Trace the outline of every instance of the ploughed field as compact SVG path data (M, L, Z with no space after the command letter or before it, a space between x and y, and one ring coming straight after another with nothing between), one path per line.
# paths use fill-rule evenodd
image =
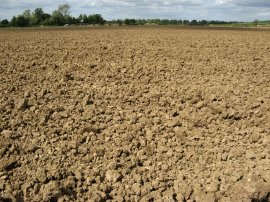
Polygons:
M270 30L241 29L237 30L201 29L188 29L171 27L123 28L12 29L0 30L0 104L0 200L27 201L188 201L270 201Z

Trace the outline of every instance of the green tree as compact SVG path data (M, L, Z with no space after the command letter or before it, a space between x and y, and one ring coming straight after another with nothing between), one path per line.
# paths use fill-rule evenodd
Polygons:
M32 19L31 10L28 9L24 11L22 15L27 22L27 26L28 25L31 23Z
M34 10L33 19L33 23L35 24L39 24L45 20L44 16L45 18L45 13L44 13L42 8L37 8Z
M134 19L130 19L130 24L132 25L136 25L136 20Z
M105 24L105 20L103 18L101 14L95 14L96 23L100 25L104 25Z
M119 20L116 20L116 23L120 26L122 26L123 22L121 19L117 19Z
M136 20L136 24L141 25L142 25L146 24L146 20L142 19L138 19L140 20Z
M126 25L136 25L136 20L134 19L125 19L124 22Z
M183 20L183 24L188 25L189 24L189 20Z
M99 14L91 14L93 15L89 15L88 18L88 23L90 24L94 24L92 25L98 24L102 25L106 22L105 21L101 15Z
M80 23L84 22L83 21L83 15L81 13L78 18L77 18Z
M17 17L16 20L16 26L23 27L27 26L29 22L28 21L23 15L21 15Z
M198 25L198 21L194 19L194 21L193 19L190 23L190 25Z
M201 25L208 25L208 21L204 20L203 20L198 23Z
M1 25L4 26L8 26L9 22L7 19L3 19L1 22Z
M89 17L85 14L83 14L82 17L82 22L85 23L89 23Z
M168 19L162 19L159 24L163 25L167 25L171 23L170 22Z
M94 24L94 20L95 20L93 15L89 15L88 18L88 23L90 24Z
M258 22L258 20L254 20L253 23L256 28L258 25L259 20Z
M66 4L62 4L60 5L59 5L58 10L66 19L69 15L70 17L70 5Z
M54 10L52 14L50 20L53 25L57 25L60 26L65 24L65 19L61 12L58 11L58 10Z
M60 26L70 22L72 18L70 15L70 6L67 4L61 4L63 5L59 5L58 10L53 11L52 16L51 14L50 20L51 24Z
M159 19L149 19L148 22L150 24L161 24L161 20Z
M24 11L22 15L25 19L30 20L31 16L32 18L31 12L32 11L28 9Z
M66 23L71 24L75 24L80 23L76 20L77 19L71 16L68 16L66 20Z
M130 20L129 19L125 19L124 22L125 25L130 25Z
M10 22L10 26L14 27L17 26L16 18L17 17L13 16Z
M44 13L43 16L43 20L49 19L51 16L50 14L46 13Z
M52 25L53 24L51 20L51 18L49 18L45 19L42 23L42 25Z

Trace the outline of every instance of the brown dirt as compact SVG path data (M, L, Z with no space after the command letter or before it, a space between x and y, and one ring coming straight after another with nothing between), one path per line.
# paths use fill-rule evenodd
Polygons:
M0 201L152 201L269 201L270 189L270 30L235 30L155 28L51 29L17 29L0 31L0 80L1 84L0 133Z

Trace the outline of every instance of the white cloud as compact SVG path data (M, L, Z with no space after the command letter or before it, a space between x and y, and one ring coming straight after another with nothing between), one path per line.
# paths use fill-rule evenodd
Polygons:
M233 2L233 0L217 0L215 1L219 4L227 4Z
M253 20L254 18L263 19L270 19L270 0L79 0L81 1L75 0L0 0L0 19L6 18L10 18L15 15L22 13L25 9L29 9L33 10L38 7L43 8L45 12L49 12L50 13L57 8L59 4L67 3L71 5L71 11L72 15L77 16L81 13L91 14L92 13L101 13L106 19L127 18L170 18L185 19L230 20L236 20L240 21Z
M222 4L232 4L238 6L255 7L270 7L270 1L268 0L216 0L217 3Z

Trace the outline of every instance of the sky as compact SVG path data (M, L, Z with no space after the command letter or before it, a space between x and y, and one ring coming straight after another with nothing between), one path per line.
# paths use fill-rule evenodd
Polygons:
M132 18L156 18L179 19L215 20L236 21L252 21L256 19L259 20L270 20L270 0L0 0L0 19L11 19L12 16L23 13L24 10L29 9L33 11L36 8L43 8L44 12L51 13L58 8L58 5L68 3L71 7L71 15L75 17L82 13L87 15L97 13L101 14L106 20Z

